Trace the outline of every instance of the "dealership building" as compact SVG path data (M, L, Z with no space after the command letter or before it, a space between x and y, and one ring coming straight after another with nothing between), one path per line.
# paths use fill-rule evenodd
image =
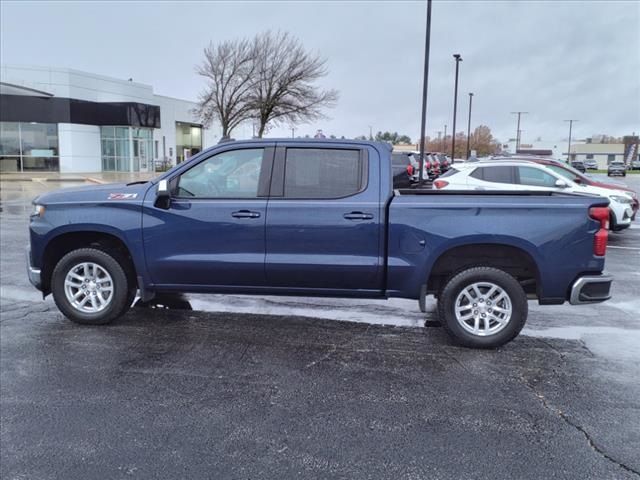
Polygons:
M0 173L51 171L64 173L79 172L152 172L161 165L173 165L218 142L219 134L218 129L204 128L193 114L194 102L154 94L153 86L65 68L2 65L0 73Z

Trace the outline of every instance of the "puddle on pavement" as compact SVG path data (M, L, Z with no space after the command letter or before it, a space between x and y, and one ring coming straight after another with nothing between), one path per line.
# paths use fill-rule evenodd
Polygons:
M432 313L423 314L417 310L415 301L400 299L394 299L382 301L328 299L324 298L292 297L258 297L250 296L162 294L147 302L141 302L139 298L134 304L135 309L154 309L224 313L273 315L278 316L299 316L323 319L405 327L425 327L425 318L434 317L436 303L432 300L427 302L427 311ZM583 341L589 350L599 356L619 361L633 361L640 364L640 328L621 328L606 326L564 326L539 329L526 327L521 335L540 338L550 338ZM40 293L24 288L3 286L0 290L0 296L12 300L36 302L43 302Z
M580 340L584 342L588 349L596 355L611 359L624 361L633 360L640 363L640 329L630 329L611 327L585 326L566 326L562 327L554 327L543 329L536 329L524 328L521 334L528 336L540 338L551 338L571 340Z

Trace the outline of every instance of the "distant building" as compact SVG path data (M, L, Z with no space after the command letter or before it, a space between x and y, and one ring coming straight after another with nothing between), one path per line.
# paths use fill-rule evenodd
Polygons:
M419 145L413 144L397 144L393 145L393 151L410 152L415 152L419 151Z
M624 144L596 144L588 143L586 144L572 146L571 151L571 160L596 160L598 164L598 168L606 168L608 164L615 160L621 160L624 152Z
M3 65L0 71L0 172L58 171L63 172L96 172L107 171L130 172L153 172L157 163L174 164L182 161L206 147L215 144L217 139L212 130L204 128L192 114L195 103L188 101L155 94L150 85L65 68L13 66Z
M512 154L519 153L548 156L557 159L566 159L567 157L568 139L553 141L543 140L539 138L532 142L525 142L522 139L519 146L516 150L516 139L511 139L501 145L503 152ZM574 139L571 145L584 143L584 140Z

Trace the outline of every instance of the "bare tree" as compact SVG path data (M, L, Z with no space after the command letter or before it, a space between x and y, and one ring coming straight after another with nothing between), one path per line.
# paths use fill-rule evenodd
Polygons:
M262 137L268 124L272 122L276 124L286 123L291 124L303 123L325 117L321 110L327 107L333 107L338 98L337 90L321 90L313 83L327 75L326 60L318 55L307 52L298 39L286 33L273 33L268 31L257 35L253 40L254 68L255 81L251 87L251 105L259 124L257 136Z
M255 74L255 59L254 42L246 40L234 40L215 45L211 43L204 51L205 58L202 64L196 67L196 72L207 79L206 89L200 94L197 107L194 112L205 125L210 125L213 120L219 121L222 127L222 137L228 137L233 129L246 120L252 117L252 106L250 94L256 79Z

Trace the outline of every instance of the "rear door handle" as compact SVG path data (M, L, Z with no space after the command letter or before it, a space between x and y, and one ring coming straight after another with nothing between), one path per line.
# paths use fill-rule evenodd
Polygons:
M346 219L351 220L364 220L373 219L373 214L366 213L360 212L352 212L348 213L346 213L342 216Z
M239 210L241 211L236 211L231 214L232 217L237 218L258 218L260 217L260 213L258 212L246 210Z

